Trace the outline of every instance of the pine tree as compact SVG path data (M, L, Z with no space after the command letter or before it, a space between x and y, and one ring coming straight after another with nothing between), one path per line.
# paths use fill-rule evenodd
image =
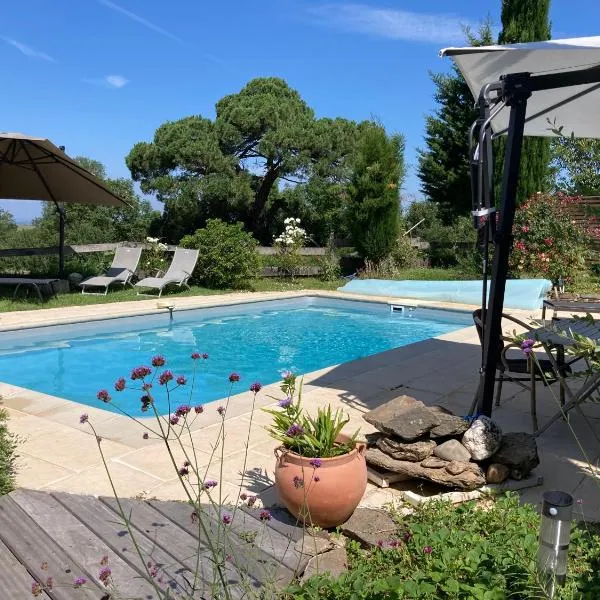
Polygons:
M387 136L382 126L371 126L362 134L357 146L355 162L349 192L349 202L347 210L348 225L352 235L353 244L364 258L377 262L389 255L396 241L398 234L399 204L399 190L403 174L403 161L404 139L399 135Z
M438 110L426 119L425 150L418 150L418 174L421 181L421 190L427 199L438 204L440 208L440 213L445 222L452 222L457 216L467 214L471 209L471 191L469 161L468 130L478 114L475 107L472 94L460 71L454 66L450 74L431 74L432 79L436 87L434 97L439 106ZM467 39L472 46L491 44L493 40L490 21L486 20L481 26L476 36L467 31Z
M501 44L507 44L548 40L551 36L551 28L549 20L550 0L503 0L501 14L502 30L497 41ZM538 191L546 191L550 185L552 172L550 166L551 157L550 140L542 137L525 137L523 143L517 194L517 204L523 201ZM505 143L505 138L499 138L494 145L495 163L495 182L496 196L499 201L501 188Z

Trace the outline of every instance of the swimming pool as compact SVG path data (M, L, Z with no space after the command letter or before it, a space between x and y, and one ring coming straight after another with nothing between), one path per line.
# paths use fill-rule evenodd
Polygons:
M253 302L231 306L175 311L172 322L167 311L158 314L35 328L5 333L0 337L0 381L112 411L117 409L95 398L99 389L106 388L118 403L132 415L143 416L139 401L140 393L130 389L118 394L113 391L114 382L123 375L130 384L129 375L134 366L149 365L153 355L166 356L168 368L176 375L191 377L193 366L190 354L195 351L209 354L208 361L198 361L193 398L189 397L189 385L175 390L172 403L203 403L226 397L229 389L228 374L238 372L243 380L234 387L234 393L245 391L254 380L266 384L278 381L282 370L306 373L441 335L471 325L471 316L467 313L416 308L393 312L387 304L307 297L293 299ZM164 394L156 393L156 405L160 413L168 410Z

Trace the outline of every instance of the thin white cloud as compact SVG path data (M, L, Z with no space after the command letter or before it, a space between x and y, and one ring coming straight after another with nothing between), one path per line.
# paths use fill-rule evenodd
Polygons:
M384 9L364 4L328 4L314 7L309 10L316 22L343 30L373 35L387 38L410 41L436 43L465 42L464 26L470 26L476 30L477 25L455 15L443 14L429 14L400 10Z
M106 83L111 86L117 88L121 88L125 86L129 81L129 80L124 77L120 75L109 75L105 77Z
M109 0L98 0L99 3L123 15L147 28L152 30L181 44L186 44L181 38L155 24Z
M50 62L57 62L54 58L43 52L38 51L27 45L14 39L6 37L0 37L4 42L12 46L18 50L23 54L29 57L41 59Z
M129 83L129 80L124 77L120 75L108 75L103 78L89 78L83 79L84 82L93 85L100 87L109 88L114 88L119 89L123 87Z

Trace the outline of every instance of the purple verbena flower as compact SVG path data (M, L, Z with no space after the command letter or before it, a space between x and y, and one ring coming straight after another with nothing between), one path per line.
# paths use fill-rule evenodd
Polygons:
M149 435L148 432L144 432L142 437L146 440L149 439Z
M181 375L176 378L176 383L181 386L186 385L187 381L186 377L182 375Z
M259 382L254 382L250 387L250 391L256 394L257 393L262 389L262 384Z
M186 416L187 414L191 412L191 407L188 405L181 405L176 409L175 414L180 417Z
M111 398L111 397L106 389L102 389L98 391L97 395L97 399L98 399L106 403L110 402Z
M215 480L205 480L203 484L203 488L207 490L216 487L218 484L219 483Z
M191 354L191 358L194 360L197 360L201 358L201 354L198 352L194 352Z
M177 424L179 421L179 416L175 415L172 415L169 420L170 424L173 425L177 425Z
M202 405L196 405L194 408L194 412L197 414L199 414L203 413L204 410Z
M237 382L240 380L240 376L238 373L234 372L229 375L229 381L232 383Z
M73 587L75 588L79 588L86 584L88 580L84 577L78 577L73 580Z
M217 412L222 416L224 416L226 411L225 407L221 406L220 405L217 409Z
M255 496L248 496L246 503L248 507L253 507L257 499L257 496L253 495Z
M232 522L232 516L228 513L224 513L221 518L223 524L228 525Z
M315 458L310 461L310 465L314 468L319 468L321 467L323 463L321 458Z
M45 583L45 586L47 590L52 590L54 586L54 580L52 576L48 576Z
M104 585L106 587L109 585L110 581L111 573L111 569L107 566L105 566L99 571L98 578Z
M169 370L165 370L159 377L159 384L161 385L165 385L174 378L173 372Z
M304 481L301 477L297 476L294 476L293 481L294 485L296 488L300 488L304 487Z
M119 392L124 390L126 386L126 382L125 378L121 377L115 382L114 387L114 389Z
M31 592L34 597L40 596L42 594L43 590L41 584L34 580L31 584Z
M80 417L80 424L84 424L84 423L88 422L88 418L89 418L87 413L83 413Z
M431 554L432 552L432 547L430 546L425 546L423 549L423 553L426 554Z
M152 370L146 366L138 366L132 370L130 378L133 380L143 379L145 377L151 374Z
M272 519L272 516L269 510L264 509L260 511L259 515L259 519L262 521L268 521Z
M182 466L178 471L178 472L181 477L185 476L189 474L189 468L186 466Z
M165 365L166 363L166 359L161 355L155 355L151 360L151 362L152 366L156 367L160 367Z

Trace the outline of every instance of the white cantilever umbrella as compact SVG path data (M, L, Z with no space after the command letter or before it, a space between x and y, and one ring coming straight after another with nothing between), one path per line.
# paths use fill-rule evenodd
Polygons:
M492 237L495 248L489 299L486 308L484 300L485 318L483 352L478 400L479 412L491 416L496 369L499 359L502 312L510 251L523 136L551 136L553 128L560 128L564 134L588 138L600 138L600 36L517 44L443 49L440 54L452 58L465 78L479 107L479 117L471 130L472 140L477 139L471 159L473 187L473 216L486 218L483 228L487 247L488 236ZM491 201L491 143L492 133L496 135L507 134L501 197L494 207ZM495 231L493 214L498 206L499 218ZM487 281L484 276L484 299Z
M0 133L0 199L19 199L49 201L54 203L60 215L59 250L59 273L62 277L64 262L64 214L60 203L65 202L109 206L127 206L128 204L108 189L102 181L79 165L62 150L47 139L28 136L18 133Z
M526 72L536 76L571 72L600 65L600 36L515 44L443 49L439 55L451 57L459 68L476 101L484 85L498 81L502 75ZM564 134L574 133L577 137L600 138L600 83L596 82L536 91L528 101L524 136L553 136L548 120L564 127ZM491 122L495 134L505 133L508 129L509 110L505 109Z

